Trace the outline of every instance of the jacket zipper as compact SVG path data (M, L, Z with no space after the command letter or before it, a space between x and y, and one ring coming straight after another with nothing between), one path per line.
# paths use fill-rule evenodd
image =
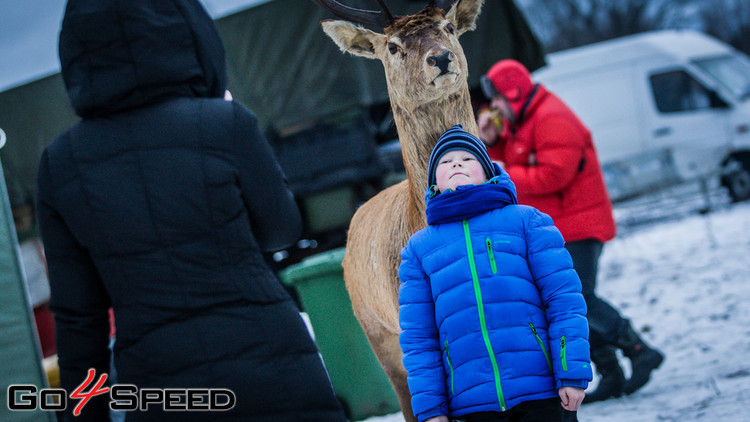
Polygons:
M486 238L486 245L489 258L492 271L493 275L497 273L497 268L495 259L492 246L492 242L490 238Z
M551 372L553 372L553 369L550 357L544 345L542 340L539 336L537 331L532 322L528 322L533 334L541 348L543 352Z
M450 372L450 383L451 395L455 395L454 388L454 372L450 356L449 349L448 341L446 339L445 344L445 349L447 360L449 366Z
M465 218L463 223L467 252L469 261L475 295L478 309L481 330L485 345L487 349L493 370L498 401L501 411L507 410L502 390L498 366L492 346L489 338L483 304L480 286L474 259L474 254L468 222Z
M566 356L566 337L562 335L561 342L561 358L563 371L568 371Z

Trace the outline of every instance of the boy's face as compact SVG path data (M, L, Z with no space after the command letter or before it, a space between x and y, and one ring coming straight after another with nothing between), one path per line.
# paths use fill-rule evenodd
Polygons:
M436 177L436 186L439 192L444 192L449 189L454 190L457 186L470 185L478 185L487 181L487 177L481 164L475 155L470 152L463 150L453 150L446 153L440 157L435 173Z

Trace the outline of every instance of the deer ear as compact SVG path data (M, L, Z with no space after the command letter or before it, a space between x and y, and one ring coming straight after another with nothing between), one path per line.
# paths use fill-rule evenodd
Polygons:
M324 31L339 47L343 51L355 55L373 59L378 59L376 52L376 46L378 42L384 43L385 35L379 34L346 21L338 20L328 20L320 22Z
M446 18L453 23L456 30L456 35L459 36L464 33L475 29L477 18L481 12L484 0L458 0L447 13Z

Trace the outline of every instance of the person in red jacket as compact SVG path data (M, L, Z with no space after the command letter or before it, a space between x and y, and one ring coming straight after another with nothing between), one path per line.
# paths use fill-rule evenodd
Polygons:
M586 396L585 403L633 393L647 382L652 371L660 366L664 358L662 353L647 345L613 306L596 295L595 290L599 259L604 243L614 238L616 230L611 204L590 132L567 105L542 85L533 81L529 72L522 64L514 60L500 60L480 79L483 92L490 101L490 108L479 113L478 122L480 137L487 146L492 159L502 164L517 188L519 203L534 207L550 215L566 241L566 246L582 281L583 293L587 305L590 330L591 357L601 377L598 388ZM632 376L626 380L616 354L617 347L631 360Z

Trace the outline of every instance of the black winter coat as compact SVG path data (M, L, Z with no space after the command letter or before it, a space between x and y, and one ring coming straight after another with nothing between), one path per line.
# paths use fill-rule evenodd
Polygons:
M38 179L38 208L52 291L51 307L55 314L62 387L70 393L86 378L88 368L95 368L97 376L110 372L108 309L113 306L117 330L113 356L119 384L133 384L139 388L226 388L236 393L236 407L226 412L158 412L162 405L151 405L148 412L127 414L127 422L143 420L332 421L345 420L314 345L292 301L264 261L262 252L277 250L295 242L301 230L301 217L280 169L251 112L237 102L223 100L226 83L223 47L211 20L196 0L69 0L60 36L60 60L68 94L81 122L55 140L42 154ZM108 394L87 402L78 420L108 421ZM68 417L79 401L69 400Z

